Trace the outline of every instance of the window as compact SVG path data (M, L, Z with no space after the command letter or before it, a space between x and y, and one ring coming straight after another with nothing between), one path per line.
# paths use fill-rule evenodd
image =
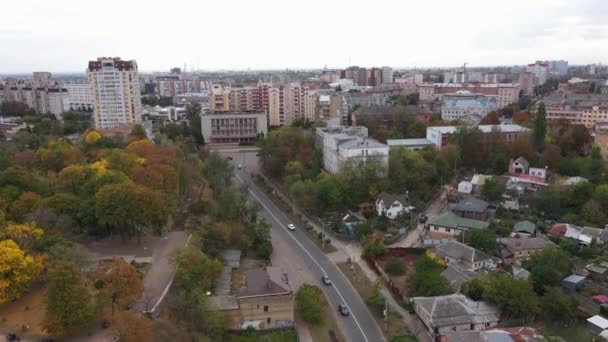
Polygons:
M267 324L270 324L271 323L271 319L269 316L266 321Z
M263 310L264 312L268 312L268 308L269 310L268 306L264 306Z

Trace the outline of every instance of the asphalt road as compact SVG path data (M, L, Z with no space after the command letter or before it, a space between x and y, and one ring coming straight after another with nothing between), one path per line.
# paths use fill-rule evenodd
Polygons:
M288 231L287 226L291 221L268 197L251 182L250 173L254 167L251 156L239 156L236 152L233 156L233 163L247 165L241 169L235 168L237 180L248 185L249 193L252 199L260 203L262 208L261 213L272 226L274 230L283 235L283 240L299 253L313 273L318 274L319 279L323 274L327 274L333 282L333 286L321 286L328 299L330 306L336 309L340 303L344 303L349 307L351 314L348 318L338 315L343 334L349 342L374 342L385 341L383 334L361 298L349 281L329 258L312 242L304 232L298 229L294 231Z

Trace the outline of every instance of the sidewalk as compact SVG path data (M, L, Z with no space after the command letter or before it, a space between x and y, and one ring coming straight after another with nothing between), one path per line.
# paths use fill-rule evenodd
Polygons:
M373 283L377 281L379 277L368 265L366 261L361 259L361 248L359 244L354 242L345 242L335 238L332 234L327 234L331 239L331 243L338 250L327 255L334 262L344 262L349 258L360 266L363 272L369 280ZM389 310L396 310L406 322L408 329L418 337L419 342L432 342L426 333L426 328L416 316L411 314L398 303L388 289L383 285L381 289L382 295L387 299L389 306ZM417 228L409 233L406 238L401 240L398 244L407 244L410 246L418 240L422 230L422 225L418 225ZM303 217L306 222L317 232L323 232L322 228L296 206L295 212ZM275 193L287 203L291 203L289 199L278 186L274 186ZM432 206L437 204L434 202Z

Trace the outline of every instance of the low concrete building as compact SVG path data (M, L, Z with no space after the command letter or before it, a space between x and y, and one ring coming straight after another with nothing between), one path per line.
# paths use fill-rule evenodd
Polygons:
M447 332L441 335L440 342L545 342L547 341L544 336L531 327L510 327L508 328L497 328L481 331L463 331Z
M279 267L263 267L246 271L244 285L237 294L221 293L209 298L209 309L214 310L219 310L223 312L226 319L226 328L234 330L241 330L249 328L260 329L271 329L287 327L292 327L294 323L294 296L286 274ZM231 268L230 264L226 267Z
M586 281L586 277L575 274L573 274L563 279L561 283L565 290L569 292L574 292L578 290L583 286Z
M489 270L493 270L497 268L499 263L499 259L474 248L454 240L451 240L435 247L435 255L445 261L446 265L454 264L458 264L461 268L474 271Z
M453 294L451 295L432 297L416 297L412 298L413 308L417 315L424 324L428 330L428 333L433 340L445 333L459 331L479 331L494 327L500 322L500 311L494 306L483 301L477 302L471 300L461 294Z
M485 229L489 226L488 222L465 218L459 216L449 211L431 220L426 224L430 232L435 232L452 235L453 236L458 235L469 229Z
M342 171L345 165L349 164L350 167L356 167L372 160L377 161L385 167L388 167L388 161L389 147L372 138L368 138L368 132L366 127L359 126L355 127L341 126L317 128L316 133L316 147L323 151L324 169L328 172L334 174Z
M255 143L257 136L268 133L267 115L264 113L208 113L201 115L201 120L202 134L206 143L217 144L251 144Z
M513 237L511 238L503 238L499 240L500 244L504 246L502 252L503 261L507 264L520 263L533 255L542 251L548 246L552 244L548 239L540 237L525 237L517 238Z
M523 236L532 237L536 235L536 224L526 220L524 220L516 223L513 228L512 236L516 235Z
M469 197L458 202L451 211L464 218L469 218L477 220L484 221L488 220L489 216L488 207L489 206L487 202L473 197Z
M248 327L253 327L257 329L265 329L286 327L293 326L294 318L294 296L286 274L279 267L264 267L247 271L245 275L245 286L238 295L241 319L241 329L245 329Z

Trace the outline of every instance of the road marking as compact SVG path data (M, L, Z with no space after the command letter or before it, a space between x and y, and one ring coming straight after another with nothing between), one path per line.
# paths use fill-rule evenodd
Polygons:
M328 274L324 269L309 252L293 235L280 221L272 212L252 190L248 187L248 191L262 206L287 233L309 257L326 276ZM354 313L350 312L357 326L361 332L366 342L369 342L363 330L355 316ZM335 290L341 299L343 303L347 303L343 296L336 286L331 286ZM247 184L239 175L235 173L235 177L243 184Z

